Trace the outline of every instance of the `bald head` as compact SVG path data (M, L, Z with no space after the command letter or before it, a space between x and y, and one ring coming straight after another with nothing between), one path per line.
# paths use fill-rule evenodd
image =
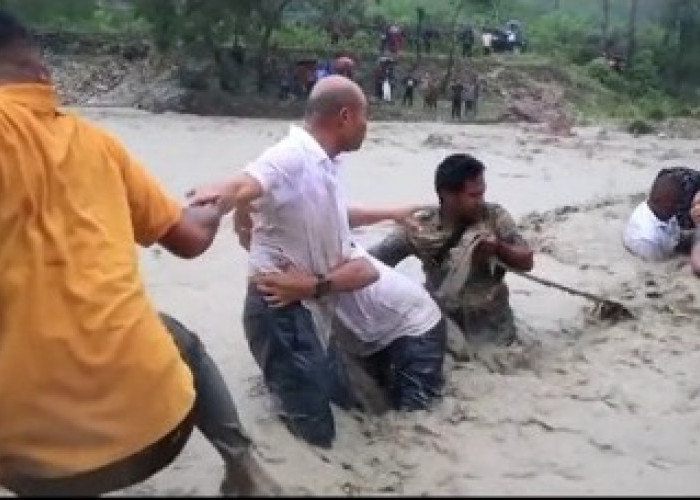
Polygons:
M355 82L343 76L337 75L331 75L320 80L315 84L308 99L306 107L306 119L314 117L331 117L335 116L344 108L353 110L361 108L366 105L366 99L362 90Z
M342 152L354 151L360 148L365 138L367 127L367 101L361 88L353 81L343 76L333 75L321 79L314 86L307 102L305 117L306 127L328 154L331 158Z

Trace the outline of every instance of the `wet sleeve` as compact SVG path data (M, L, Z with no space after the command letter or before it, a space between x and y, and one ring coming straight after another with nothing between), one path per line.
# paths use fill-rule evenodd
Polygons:
M496 211L495 222L496 236L507 244L527 246L527 242L520 233L515 222L510 214L506 210L499 206Z
M270 197L280 202L289 192L289 185L293 184L293 181L298 179L302 172L304 163L297 151L278 144L268 150L246 167L243 171L258 181L262 187L263 193L263 197Z
M411 244L405 229L401 228L394 231L377 244L369 248L368 253L385 264L392 267L396 265L409 256L414 254L413 248Z
M124 183L130 211L135 241L142 246L150 246L159 240L177 223L181 216L182 208L178 202L167 194L152 174L148 172L144 165L128 153L122 145L114 139L107 138L108 144L119 166Z
M668 259L671 255L664 251L663 247L653 240L639 238L635 239L627 239L624 241L624 245L627 250L634 255L644 260L651 261L662 261Z

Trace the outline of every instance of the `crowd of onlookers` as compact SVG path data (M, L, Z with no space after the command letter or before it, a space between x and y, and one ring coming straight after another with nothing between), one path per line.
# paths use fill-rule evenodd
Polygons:
M458 74L449 79L443 90L439 76L427 70L419 77L416 64L404 74L398 74L396 69L398 56L405 51L413 49L429 55L434 49L434 44L446 35L443 31L427 26L418 30L406 29L396 23L388 23L379 35L379 55L372 73L372 89L368 94L374 97L377 102L388 103L400 102L404 107L412 107L419 91L423 100L423 108L436 109L439 97L444 91L451 104L451 117L458 120L470 115L476 116L483 82L474 72ZM308 96L316 82L335 73L354 79L356 59L347 53L339 52L339 57L329 60L312 58L296 61L293 69L288 69L281 74L279 96L283 101L293 95L302 98ZM480 49L483 54L507 51L518 52L525 49L526 44L523 29L519 21L510 21L502 28L483 27L477 30L471 26L464 26L456 34L462 56L471 57ZM332 46L340 45L342 35L348 32L336 23L327 28Z

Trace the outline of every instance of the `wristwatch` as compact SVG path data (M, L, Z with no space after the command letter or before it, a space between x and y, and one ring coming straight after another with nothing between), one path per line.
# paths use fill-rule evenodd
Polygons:
M323 296L328 294L331 290L332 282L329 278L322 274L316 274L317 280L314 291L314 298L318 299Z

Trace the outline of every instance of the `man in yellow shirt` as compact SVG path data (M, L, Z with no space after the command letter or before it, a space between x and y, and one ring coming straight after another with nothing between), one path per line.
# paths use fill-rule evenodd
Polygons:
M19 494L95 495L119 489L145 479L168 464L179 454L195 425L223 456L227 469L221 492L247 494L271 493L276 488L255 461L224 380L197 337L169 316L159 316L148 299L139 273L136 243L147 246L158 243L179 257L194 258L208 249L216 233L222 213L216 206L181 208L116 140L90 123L59 110L49 76L28 30L10 15L0 12L0 484Z

